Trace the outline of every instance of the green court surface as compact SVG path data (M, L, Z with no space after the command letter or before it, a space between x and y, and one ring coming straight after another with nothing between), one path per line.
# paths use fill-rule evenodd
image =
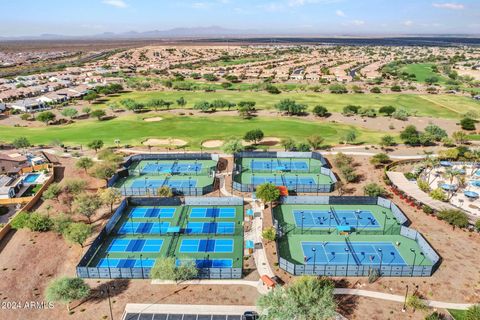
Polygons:
M187 167L188 170L184 172L179 173L183 175L190 173L193 175L204 174L208 174L217 166L217 162L213 160L198 160L193 159L189 160L144 160L135 162L130 165L129 171L138 174L144 174L157 175L162 173L157 171L148 172L149 165L154 167L159 165L165 167L170 165ZM189 170L188 166L193 166ZM194 170L197 168L198 166L198 170Z
M415 257L415 266L432 266L432 262L426 257L420 254L422 250L415 241L399 235L350 235L349 240L353 246L357 243L368 243L374 245L377 243L390 243L398 252L407 265L412 265ZM297 234L295 235L288 235L288 237L283 237L279 242L279 251L280 257L297 264L304 264L304 252L301 244L306 242L325 243L345 243L345 236L341 235L319 235ZM411 252L411 249L415 250L416 256Z
M274 216L281 226L289 229L296 228L296 232L302 232L301 217L302 213L306 219L304 219L303 231L306 233L330 229L336 232L335 221L334 217L330 218L330 214L326 214L329 220L324 220L322 226L316 221L311 221L310 212L314 211L328 213L333 208L337 213L340 213L340 225L348 225L355 229L358 229L360 233L374 233L378 234L389 233L399 233L400 225L390 209L377 205L320 205L298 204L295 205L284 205L276 206L273 211ZM356 212L367 213L368 217L374 217L374 224L366 224L364 220L371 222L367 219L360 219L357 225ZM342 212L351 213L349 219L345 221L342 217ZM297 218L294 217L296 212Z
M297 176L298 178L298 185L309 185L310 183L314 186L317 184L329 184L333 183L332 179L328 176L323 174L303 173L291 173L287 172L281 173L253 173L246 172L235 176L234 179L237 182L244 184L255 184L255 185L267 182L273 183L277 185L286 185L289 187L294 187L297 183ZM285 184L282 180L282 177L287 180Z
M280 171L282 168L291 169L290 171L316 173L320 173L320 168L323 166L321 161L311 158L240 158L236 160L236 163L241 165L243 172L276 172L278 168Z
M105 260L112 261L123 259L138 261L143 260L143 267L151 267L147 263L152 263L160 257L174 257L181 260L231 260L233 268L242 268L243 260L243 206L175 206L141 207L136 206L126 208L110 233L92 258L88 263L88 267L105 267ZM180 248L183 240L232 240L232 250L227 250L223 252L209 250L194 252L181 252ZM160 249L150 251L140 250L127 250L120 252L111 250L112 243L119 240L144 240L163 241ZM186 231L190 223L213 223L217 224L227 223L232 226L227 232L223 231L209 233L202 232L195 234ZM223 217L219 216L205 217L190 217L191 210L201 210L205 208L220 210L229 210L234 213L234 217ZM160 211L164 210L169 211L169 215L145 216L135 214L140 211L153 208ZM149 231L139 231L138 224L151 224L155 226ZM179 233L168 232L167 227L179 227ZM160 225L165 225L165 228L159 228ZM134 266L139 267L138 263Z
M147 181L147 186L145 186L145 176L131 176L124 178L119 179L113 186L120 189L124 187L129 188L143 188L148 187L148 182L153 180L157 177L161 180L167 177L167 175L158 175L160 176L148 176ZM196 182L195 187L199 188L200 187L204 187L213 184L214 180L214 177L205 176L199 175L198 176L192 175L193 176L177 175L179 176L173 175L175 176L168 176L168 181L185 181L191 178L191 180ZM188 188L188 185L185 186Z

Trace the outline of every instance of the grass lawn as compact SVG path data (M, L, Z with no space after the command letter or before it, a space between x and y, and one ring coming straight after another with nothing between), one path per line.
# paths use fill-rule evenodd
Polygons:
M284 99L291 99L308 106L310 110L317 105L322 105L332 112L341 112L344 107L350 104L357 105L364 107L379 108L386 105L391 105L397 108L402 108L418 116L431 116L439 118L460 119L465 112L478 110L480 103L467 97L447 95L426 95L404 94L345 94L341 95L325 93L301 92L291 92L274 95L265 92L235 91L224 90L213 92L187 91L155 91L147 92L139 91L122 94L116 97L110 98L110 103L128 98L134 99L140 102L146 103L151 99L162 99L174 102L180 97L184 97L187 101L186 108L193 108L194 104L200 101L212 101L216 99L222 99L236 103L247 100L257 102L257 108L264 109L273 109L275 104ZM99 107L104 106L99 103Z
M419 82L425 82L425 79L431 77L435 76L439 79L439 83L444 83L446 79L445 77L432 71L432 66L436 65L435 64L429 63L418 63L416 64L409 64L402 68L401 71L416 75L416 81Z
M448 309L448 311L454 319L455 320L464 320L465 318L466 311L464 310L456 310Z
M238 117L226 116L209 116L203 117L173 116L169 114L160 114L164 119L158 122L147 122L142 119L148 116L147 114L120 117L109 121L88 120L68 125L32 128L0 126L0 135L3 141L11 141L15 138L25 136L34 144L48 144L55 140L70 144L86 144L95 139L102 139L106 145L114 145L114 140L119 139L124 144L138 145L147 138L176 138L186 140L190 148L198 149L202 141L212 139L228 139L234 137L242 137L249 130L260 128L268 136L283 138L288 137L299 140L304 140L311 135L318 134L324 138L326 144L337 144L348 131L355 131L357 135L357 142L377 143L385 133L370 131L347 125L332 123L322 123L286 118L263 117L246 121Z

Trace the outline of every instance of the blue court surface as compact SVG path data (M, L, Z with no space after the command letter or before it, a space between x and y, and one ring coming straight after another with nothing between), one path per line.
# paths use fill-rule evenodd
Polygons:
M183 239L180 246L179 252L182 253L210 252L224 253L228 253L233 252L233 243L234 245L233 239Z
M267 160L252 160L250 166L252 170L265 171L308 171L308 166L307 162L303 161L293 161L287 160L273 159L269 161Z
M96 267L102 267L108 268L106 267L115 268L151 268L153 267L155 263L155 259L148 259L148 258L140 260L141 259L127 259L107 258L102 258L99 262Z
M251 176L251 183L254 185L258 185L262 184L267 183L273 184L277 186L285 186L289 187L302 186L314 186L317 184L315 179L312 177L294 177L296 176L285 177L281 175L275 176Z
M348 245L347 242L302 242L302 248L306 259L305 264L313 264L315 255L315 264L347 265L347 260L349 264L364 265L379 265L380 261L384 265L390 265L403 266L407 264L401 256L393 243L383 242L350 242ZM311 249L315 247L315 254Z
M187 234L233 234L235 227L235 222L188 222L184 232Z
M161 248L163 244L163 239L114 239L108 248L107 252L160 252Z
M197 181L196 179L181 180L159 179L141 179L141 178L133 181L130 188L147 188L151 189L152 188L157 189L163 186L167 186L171 188L183 188L196 187Z
M169 219L173 218L176 210L176 208L164 208L144 207L133 207L130 212L129 217L134 218L162 218Z
M191 163L186 163L164 162L160 162L158 163L148 163L141 169L141 173L146 174L152 174L159 173L157 174L174 173L193 173L201 171L202 167L202 164L193 162Z
M231 207L227 208L210 208L194 207L193 209L192 207L190 214L190 218L235 218L236 212L235 208Z
M302 227L302 216L303 218L303 228L326 228L340 226L338 225L345 226L356 227L358 222L358 227L365 228L381 228L378 222L370 211L358 210L360 211L344 210L327 211L325 210L294 210L293 213L297 227ZM359 217L357 222L357 215Z
M170 226L170 222L137 222L125 221L122 225L120 229L118 230L117 234L155 234L166 233Z
M232 268L233 264L233 263L232 259L197 259L194 261L197 268ZM176 264L178 266L185 263L193 262L193 260L188 260L184 259L180 260L177 259Z

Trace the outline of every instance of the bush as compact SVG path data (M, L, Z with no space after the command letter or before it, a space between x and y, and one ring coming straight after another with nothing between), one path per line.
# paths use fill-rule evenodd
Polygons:
M409 114L406 110L402 109L400 109L396 111L390 115L395 119L399 120L404 121L408 120Z
M379 94L381 93L381 89L378 87L374 87L369 91L372 93Z
M53 225L53 229L56 233L60 234L64 234L65 231L72 222L72 219L68 216L63 213L52 219Z
M276 237L276 232L275 228L271 227L270 228L264 229L262 232L262 237L267 240L270 241L274 241Z
M327 108L323 106L319 105L318 105L313 108L313 112L316 116L321 117L327 117L329 114Z
M465 320L476 320L480 319L480 304L477 304L473 306L469 307L465 313Z
M341 94L348 93L348 92L347 88L343 85L339 84L334 84L329 87L330 92L336 94Z
M360 106L350 105L348 105L343 108L342 114L346 116L351 116L357 114L361 108Z
M431 189L429 183L426 181L422 179L418 178L417 181L417 185L422 191L426 193L430 192Z
M468 226L469 222L467 215L463 212L459 210L443 210L438 213L438 218L445 221L451 225L455 227L464 228Z
M477 220L475 223L475 229L480 232L480 220Z
M409 295L406 301L406 305L411 308L415 310L426 310L428 307L424 301L417 295Z
M434 212L434 210L430 207L427 205L423 205L422 208L423 212L427 214L433 214Z
M32 231L46 232L50 230L53 226L53 221L47 216L42 214L36 213L32 213L27 221L25 226L31 230Z
M371 268L370 270L369 268L368 278L368 282L370 283L374 283L380 277L380 273L379 269L375 268Z
M447 201L447 196L444 191L440 188L439 188L432 190L430 194L430 197L435 200L443 201Z
M172 257L165 258L157 259L155 264L151 271L150 276L152 279L167 280L180 281L189 280L195 278L198 274L198 270L193 262L183 263L178 266L176 264L176 259Z
M441 320L445 319L444 315L440 314L437 312L432 312L434 313L430 314L424 318L426 319L424 320Z
M370 183L364 186L364 194L371 197L381 197L386 195L386 190L381 186L376 183Z

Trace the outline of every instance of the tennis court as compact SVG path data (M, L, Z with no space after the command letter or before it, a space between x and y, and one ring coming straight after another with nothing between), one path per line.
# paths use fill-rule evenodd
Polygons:
M307 210L297 209L293 211L296 226L302 226L305 228L326 228L340 226L348 226L366 228L381 228L371 211L361 210Z
M233 260L231 259L197 259L193 260L187 259L177 259L176 264L178 266L183 264L188 263L194 262L197 268L232 268L233 264Z
M186 227L184 231L187 234L233 234L235 227L235 222L188 222Z
M254 171L308 171L309 166L306 161L292 160L293 159L288 160L278 159L280 158L273 159L273 157L270 161L266 160L260 160L252 159L250 163L250 168Z
M131 183L131 188L152 188L157 189L163 186L167 186L170 188L195 188L197 184L197 180L195 179L182 180L162 179L136 179Z
M153 163L149 162L145 166L139 170L143 174L158 174L191 173L199 173L202 169L202 164L194 162L183 163L173 162L159 162Z
M393 243L385 242L349 242L348 240L344 242L302 242L302 247L305 259L305 264L323 264L344 265L348 263L359 265L386 265L405 266L407 264Z
M235 218L236 214L236 212L235 208L230 207L226 208L211 208L199 207L195 207L191 209L189 217L192 218Z
M117 234L157 234L166 233L170 226L170 222L139 222L125 221L117 232Z
M298 186L313 186L317 185L317 181L314 177L310 176L287 176L283 175L263 176L252 175L251 178L250 183L256 186L266 183L270 183L279 186L295 187Z
M132 218L162 218L169 219L173 218L176 210L176 208L165 208L145 207L133 207L130 212L129 217Z
M210 252L214 252L229 253L233 252L234 243L233 239L182 239L180 246L179 252L182 253Z
M96 267L109 268L149 268L153 267L155 263L155 259L148 259L150 258L142 259L127 259L107 258L102 258L96 266Z
M107 249L107 253L128 252L160 252L163 244L163 239L121 239L115 238Z

